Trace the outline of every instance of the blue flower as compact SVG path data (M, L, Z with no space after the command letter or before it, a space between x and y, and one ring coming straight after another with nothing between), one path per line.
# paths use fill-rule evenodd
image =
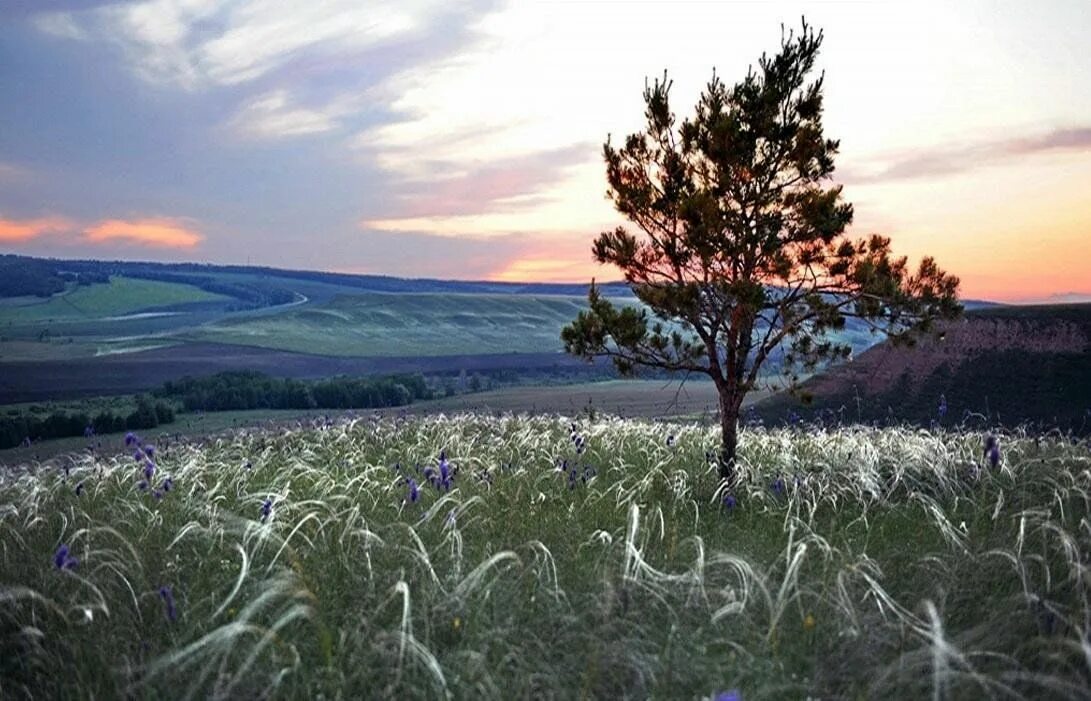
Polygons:
M741 693L736 689L727 691L717 692L713 695L714 701L742 701Z
M150 460L146 462L143 470L143 474L147 480L151 480L151 479L155 472L156 468L155 464Z
M173 482L172 478L168 476L163 482L161 487L163 492L169 492L173 487Z
M941 419L945 417L948 409L947 401L946 400L945 395L941 394L940 397L939 404L937 408L938 414Z
M155 449L153 445L148 445L143 448L145 453L150 459L154 455Z
M786 486L783 478L779 477L771 483L770 487L774 494L778 495L782 495L785 491Z
M137 442L137 438L133 432L129 432L125 434L124 443L126 447L132 446L133 444Z
M270 515L273 504L273 498L268 498L263 501L261 509L261 522L265 522Z
M168 620L172 622L176 621L177 617L177 612L174 598L172 593L171 586L160 586L159 595L163 600L165 605L165 613Z
M416 503L419 498L419 491L417 483L413 478L407 478L408 490L408 499L410 503Z
M725 492L722 497L722 503L724 508L730 511L737 507L737 500L735 496L731 493Z
M140 480L137 484L138 489L142 491L147 490L149 486L149 482L146 480Z
M71 556L68 544L61 543L54 555L53 561L57 569L75 569L79 562L77 558Z

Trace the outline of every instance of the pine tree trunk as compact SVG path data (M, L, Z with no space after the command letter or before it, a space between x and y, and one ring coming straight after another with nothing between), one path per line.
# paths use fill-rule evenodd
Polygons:
M736 459L738 436L738 420L740 403L729 392L720 391L720 415L722 434L722 444L720 458L719 471L721 478L727 481L729 488L734 488L736 472Z

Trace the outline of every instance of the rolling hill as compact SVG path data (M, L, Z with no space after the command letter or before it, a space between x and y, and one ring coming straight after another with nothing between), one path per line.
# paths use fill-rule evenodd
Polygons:
M950 426L967 420L1010 425L1030 423L1039 427L1086 432L1091 428L1091 304L1032 306L1006 306L972 309L962 320L945 325L942 337L927 337L914 347L897 347L885 342L862 353L852 362L838 366L802 384L801 392L814 397L808 405L790 396L773 397L757 405L755 411L764 421L783 421L790 411L806 418L835 415L847 421L877 422L902 421L928 426L934 421ZM946 400L946 414L940 412L941 400Z

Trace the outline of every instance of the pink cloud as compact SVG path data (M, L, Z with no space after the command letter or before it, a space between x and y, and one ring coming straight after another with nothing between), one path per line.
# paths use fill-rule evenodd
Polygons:
M84 230L84 239L90 243L105 244L117 242L126 242L144 246L179 249L192 249L204 240L204 236L179 220L162 218L158 219L144 219L128 221L119 219L106 220Z
M0 242L7 243L21 243L29 241L47 233L59 232L71 230L75 227L70 220L59 216L50 216L41 218L19 220L0 218Z

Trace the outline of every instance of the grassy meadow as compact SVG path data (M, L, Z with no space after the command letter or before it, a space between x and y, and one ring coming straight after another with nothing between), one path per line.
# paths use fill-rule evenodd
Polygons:
M747 429L742 433L740 483L725 495L706 453L716 448L716 431L684 423L468 415L368 418L233 433L113 458L75 457L0 475L0 698L705 698L735 688L747 699L848 698L1087 698L1091 656L1086 571L1091 544L1088 516L1091 464L1088 445L1060 437L1001 436L998 464L984 459L984 434L860 428Z
M75 287L67 292L44 299L34 298L21 298L5 301L0 307L0 325L47 322L78 321L131 314L151 308L198 302L225 301L227 297L205 291L189 285L167 282L114 276L109 283Z
M391 294L375 292L361 292L339 296L322 304L305 305L274 315L221 320L184 335L189 340L249 345L306 353L351 356L411 356L562 351L559 330L586 307L586 299L575 297L490 294Z

